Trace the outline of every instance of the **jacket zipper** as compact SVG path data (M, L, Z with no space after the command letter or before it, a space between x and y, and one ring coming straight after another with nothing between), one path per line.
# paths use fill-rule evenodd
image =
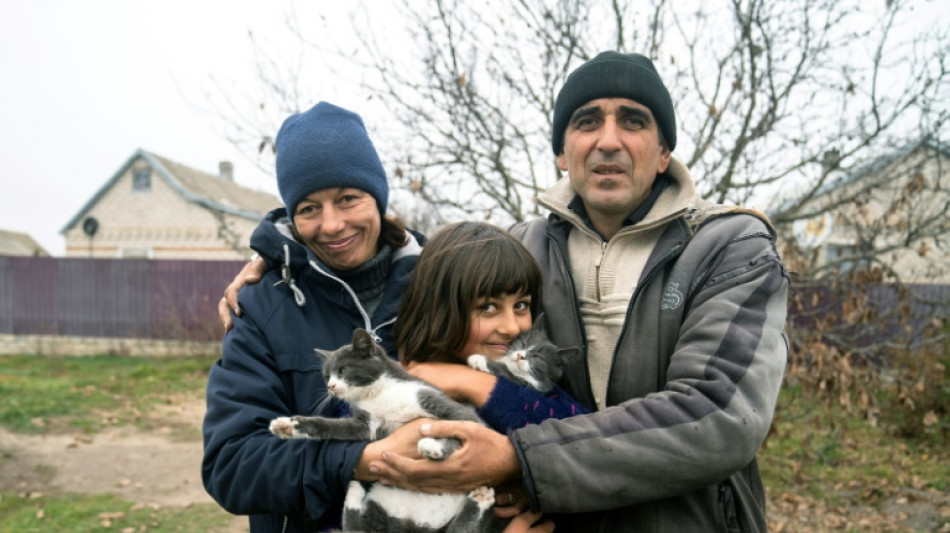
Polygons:
M601 239L601 252L595 264L595 296L597 302L601 302L601 286L600 271L603 259L605 255L608 242Z
M610 393L610 387L616 366L616 361L619 350L630 323L630 316L634 305L644 287L649 284L657 274L667 263L679 255L684 247L684 242L679 242L660 260L656 264L638 284L629 302L625 315L624 326L619 335L612 355L610 372L608 376L607 385L605 389L605 407Z
M583 325L576 303L576 294L575 283L571 274L566 266L566 249L563 248L560 241L551 234L550 227L546 231L547 240L557 249L558 266L561 270L562 278L568 281L570 299L574 304L569 306L573 311L580 342L584 348L584 364L582 365L584 372L584 384L587 395L586 399L590 405L596 406L596 402L593 395L590 384L590 376L587 359L587 345L586 334Z

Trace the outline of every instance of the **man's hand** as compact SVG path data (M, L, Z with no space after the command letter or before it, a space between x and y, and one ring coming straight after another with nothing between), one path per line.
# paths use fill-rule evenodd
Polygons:
M435 421L422 424L419 428L420 435L439 438L456 438L462 441L462 446L443 461L409 457L394 450L388 450L382 453L382 461L373 461L370 465L370 471L377 475L382 483L412 490L432 493L451 492L467 492L479 486L489 486L493 487L521 478L521 469L513 447L507 437L491 429L473 422L451 421Z
M420 438L420 426L426 423L430 423L433 419L417 419L398 428L383 439L370 442L364 450L357 464L353 477L359 481L370 482L379 480L379 476L370 470L370 464L383 461L381 455L386 450L419 460L421 456L418 452L418 442Z
M218 308L219 317L222 322L225 332L229 331L233 326L231 315L231 309L237 317L242 315L238 304L238 291L246 284L253 284L259 282L263 275L267 270L266 262L256 254L241 270L227 287L224 292L224 297L219 301Z

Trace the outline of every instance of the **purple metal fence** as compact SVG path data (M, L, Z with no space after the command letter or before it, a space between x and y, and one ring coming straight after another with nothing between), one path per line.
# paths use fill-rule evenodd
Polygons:
M0 333L66 335L201 340L218 340L222 333L215 308L223 289L244 264L238 261L130 260L0 256ZM950 315L950 285L910 285L914 298L900 299L892 288L884 285L869 289L870 302L878 309L878 318L867 326L869 331L849 330L848 340L859 348L885 339L905 343L917 337L923 328L935 319L946 320ZM792 305L791 327L810 329L825 316L841 322L841 296L825 286L798 286L791 293L805 303L800 309ZM911 312L896 315L889 312L902 305L910 305Z
M223 289L244 264L240 261L132 260L0 256L0 333L203 340L218 340L222 333L215 309Z
M842 282L833 286L821 283L796 283L790 292L789 329L809 333L820 331L824 341L850 351L877 358L886 353L888 348L897 347L916 349L920 343L932 340L941 334L941 328L950 318L950 285L924 284L905 284L901 290L891 284L877 284L862 286ZM856 295L865 295L866 303L850 307L846 302ZM850 316L861 312L861 317Z

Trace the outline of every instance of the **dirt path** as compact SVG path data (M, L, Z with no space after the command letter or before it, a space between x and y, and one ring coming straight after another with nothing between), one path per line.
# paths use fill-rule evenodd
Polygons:
M204 490L200 478L202 443L195 433L188 439L173 438L175 427L199 428L205 409L202 401L189 400L172 402L147 415L159 429L149 432L126 427L111 428L92 436L55 434L45 435L13 434L0 426L0 491L39 494L74 492L90 494L112 493L130 502L163 506L183 506L214 502ZM828 506L808 499L805 495L772 495L770 503L770 521L773 529L782 533L819 531L840 528L847 524L869 531L929 531L950 532L950 495L945 493L914 491L888 501L878 510L865 506ZM248 532L246 517L235 517L228 526L228 533Z
M90 494L110 493L131 502L164 506L184 506L203 503L214 503L203 488L200 477L202 442L196 437L185 440L172 438L172 428L160 426L154 433L126 427L112 428L94 435L29 435L13 433L0 426L0 491L40 494L67 492ZM153 416L158 419L174 417L176 425L200 427L205 405L200 401L190 401L157 409ZM246 517L236 517L229 531L238 532L247 531Z
M77 492L90 494L111 493L133 502L175 506L214 502L203 489L200 478L201 442L171 442L160 436L124 431L113 431L98 434L91 438L59 435L40 436L13 434L0 427L0 448L11 457L0 466L0 489L21 492Z

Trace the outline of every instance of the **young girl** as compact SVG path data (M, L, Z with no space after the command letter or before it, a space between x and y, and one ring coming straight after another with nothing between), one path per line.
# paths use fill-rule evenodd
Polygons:
M471 403L478 408L480 417L499 432L553 418L563 418L590 411L558 387L545 394L509 381L465 366L468 356L477 353L496 359L504 355L511 341L522 332L529 329L541 306L541 273L537 263L524 246L504 230L486 223L464 222L445 226L427 242L419 258L401 303L394 332L400 360L412 374L437 386L451 396Z

